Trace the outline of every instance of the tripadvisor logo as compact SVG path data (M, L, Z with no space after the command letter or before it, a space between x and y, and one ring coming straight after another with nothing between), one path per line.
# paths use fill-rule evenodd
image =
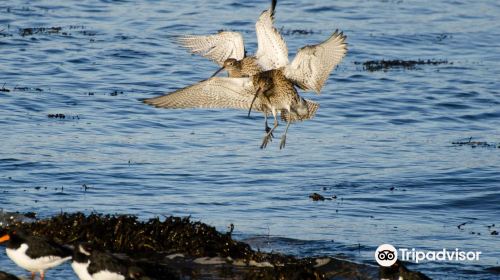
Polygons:
M417 263L424 261L455 261L459 262L464 261L478 261L482 252L480 251L463 251L456 248L453 250L444 249L436 251L427 251L417 250L414 248L410 249L406 248L399 248L399 251L393 246L389 244L381 244L375 252L375 259L379 265L387 267L391 266L398 260L398 254L401 261L409 261Z
M398 253L395 247L389 244L383 244L379 246L375 252L375 259L379 265L386 267L392 266L397 260L398 254Z

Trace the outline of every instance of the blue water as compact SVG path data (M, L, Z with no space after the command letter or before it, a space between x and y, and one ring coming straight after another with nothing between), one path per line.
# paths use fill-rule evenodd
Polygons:
M149 1L83 1L0 1L0 84L11 91L0 91L0 208L11 211L35 211L43 218L65 211L75 211L138 214L142 219L160 215L190 215L223 231L233 222L237 238L250 241L254 247L302 256L323 255L337 256L374 265L373 250L381 244L428 250L452 249L483 251L479 262L426 262L410 267L437 279L499 279L488 269L500 266L500 237L490 232L500 231L500 150L494 146L500 143L500 7L499 1L331 1L279 1L275 24L284 31L292 59L298 47L323 41L338 27L348 36L349 54L329 79L321 94L300 93L321 104L315 119L290 126L286 149L279 151L279 137L265 150L259 150L264 126L260 113L248 118L243 110L162 110L143 105L138 99L156 96L207 78L218 67L204 58L190 55L175 43L175 36L183 34L209 34L221 29L242 31L249 54L257 50L253 23L270 1L221 0L208 2L195 0ZM448 60L448 64L420 65L416 68L369 72L357 63L383 59L426 59ZM67 265L49 271L50 279L76 279ZM27 273L13 265L4 254L0 254L0 269L23 275ZM455 146L452 142L470 139L492 143L490 147ZM314 203L308 196L315 192L338 199ZM47 29L29 35L21 29L61 27L61 30ZM47 117L51 114L65 114L65 119ZM293 33L295 29L313 31L306 34Z

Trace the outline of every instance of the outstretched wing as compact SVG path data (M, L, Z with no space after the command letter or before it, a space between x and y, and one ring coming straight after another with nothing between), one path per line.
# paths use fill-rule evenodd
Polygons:
M288 63L288 51L286 43L277 29L273 26L274 20L274 9L276 4L276 0L273 0L271 8L263 12L256 23L256 30L258 45L258 49L256 55L258 62L264 71L278 68L286 66Z
M285 76L290 79L303 90L312 90L319 94L324 84L334 67L340 63L347 51L347 45L345 42L346 36L337 30L325 41L316 45L306 46L300 49L291 64L285 68Z
M193 53L199 54L212 60L221 66L223 65L225 60L229 58L233 58L237 60L240 60L244 58L245 52L243 38L241 34L237 32L226 31L222 31L216 34L204 36L190 35L183 36L178 39L179 43L188 49Z
M144 100L143 102L147 104L162 108L223 108L244 109L249 110L255 91L251 78L246 78L214 77L184 88L163 96ZM261 103L257 97L252 108L258 111L261 111Z

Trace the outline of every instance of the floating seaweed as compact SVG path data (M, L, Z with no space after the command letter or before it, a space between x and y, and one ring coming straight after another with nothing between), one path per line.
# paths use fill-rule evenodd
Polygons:
M293 29L285 28L283 25L279 30L280 34L285 36L294 35L306 35L319 34L322 32L320 31L315 31L311 29L307 30L308 29ZM231 31L245 34L249 34L254 33L254 30L246 30L230 29L232 30L224 29L220 29L216 31L218 32Z
M54 114L48 114L47 116L48 118L57 119L68 119L79 120L80 118L80 116L78 115L74 115L72 116L66 115L62 113L58 113Z
M312 193L314 194L309 195L309 199L310 198L314 201L324 201L325 199L325 197L324 196L317 193Z
M318 201L333 200L338 198L336 197L338 196L334 195L330 197L326 197L320 194L316 193L313 193L309 195L309 199L310 198L314 201Z
M320 32L316 32L311 29L310 30L300 29L286 29L283 27L281 27L279 31L280 33L281 34L285 36L294 35L311 35Z
M147 276L159 279L301 279L323 279L354 276L364 278L376 278L379 273L379 267L357 264L328 257L320 258L297 258L292 256L273 253L265 253L252 250L248 244L232 239L231 232L221 233L211 226L193 221L188 217L182 218L178 217L154 218L141 222L137 217L128 215L112 215L73 213L74 214L63 213L52 218L30 222L16 220L0 229L0 234L13 228L38 236L48 237L62 244L75 244L81 242L91 242L94 248L115 253L125 254L146 272ZM418 273L406 272L416 277L411 279L422 279ZM397 278L398 271L393 275Z
M57 34L61 33L62 27L47 27L49 28L43 27L35 27L31 28L20 28L19 33L22 36L29 36L37 34Z
M12 89L15 91L28 91L32 90L40 92L43 92L43 89L39 88L37 88L23 87L16 86Z
M65 114L59 113L55 114L48 114L48 116L47 114L48 118L64 119L66 118Z
M85 30L87 27L80 25L71 25L67 27L56 26L58 27L37 27L19 28L19 34L23 37L27 36L40 35L38 34L45 35L51 35L56 34L66 36L72 35L69 31L69 29L85 36L93 36L97 35L97 32Z
M401 68L409 70L417 69L416 68L417 65L431 65L450 64L454 64L445 60L436 60L432 59L424 60L418 59L420 60L372 60L364 62L354 62L354 64L359 65L363 65L363 69L371 72L376 71L386 71L390 69L397 68Z
M6 88L5 89L5 84L6 84L5 82L0 90L0 92L10 92L10 90Z
M108 95L113 96L117 96L119 94L123 94L123 91L113 90L115 91L113 91Z
M500 148L500 145L495 144L482 141L472 141L472 137L471 137L467 140L469 141L458 141L452 142L453 145L462 146L467 145L465 146L470 146L473 148L479 147L492 148L496 148L496 147Z

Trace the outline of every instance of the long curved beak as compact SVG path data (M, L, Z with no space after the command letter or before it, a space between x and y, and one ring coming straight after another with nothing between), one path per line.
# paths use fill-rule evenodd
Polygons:
M0 238L0 243L2 243L10 240L10 238L9 234L7 234L1 237Z
M210 78L214 77L215 76L219 73L225 69L224 65L223 67L222 67L215 72Z

